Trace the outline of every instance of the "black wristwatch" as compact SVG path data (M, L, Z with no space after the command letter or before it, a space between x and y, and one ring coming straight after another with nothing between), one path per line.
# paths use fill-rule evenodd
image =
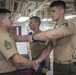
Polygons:
M32 35L32 37L33 43L35 43L39 41L34 39L34 35Z
M37 40L34 39L34 35L32 35L32 38L33 42L31 43L41 42L45 43L45 41Z

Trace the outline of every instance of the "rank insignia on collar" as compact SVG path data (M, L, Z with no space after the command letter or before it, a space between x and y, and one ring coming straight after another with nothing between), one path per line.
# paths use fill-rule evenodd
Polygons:
M10 44L11 43L6 40L4 42L5 49L6 48L8 50L12 48L12 45Z
M67 22L63 24L61 25L63 25L67 27L68 27L68 23Z

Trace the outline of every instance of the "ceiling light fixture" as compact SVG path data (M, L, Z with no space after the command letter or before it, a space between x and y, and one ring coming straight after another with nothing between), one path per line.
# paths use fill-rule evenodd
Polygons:
M76 16L76 15L69 15L64 17L66 18L64 19L68 19L75 18Z
M42 21L52 21L52 19L45 19L47 18L40 20Z
M20 17L20 19L19 17L17 21L19 22L23 22L29 19L29 17Z

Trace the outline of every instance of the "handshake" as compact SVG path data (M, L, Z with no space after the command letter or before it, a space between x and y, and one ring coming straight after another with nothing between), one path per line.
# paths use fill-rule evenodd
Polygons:
M48 69L48 68L45 67L47 66L42 67L41 64L42 63L40 63L36 60L31 61L34 63L32 63L32 67L36 72L40 72L47 73Z
M33 60L32 63L32 67L35 71L38 70L39 66L40 66L38 62L36 61L38 60Z

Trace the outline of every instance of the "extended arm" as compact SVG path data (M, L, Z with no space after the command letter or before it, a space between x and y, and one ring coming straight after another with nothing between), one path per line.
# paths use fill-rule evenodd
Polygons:
M50 60L49 56L49 54L47 58L46 56L45 63L45 64L42 70L43 73L47 73L48 72L48 68Z
M18 42L31 42L30 37L28 37L32 35L21 35L23 36L19 36Z
M64 36L64 33L59 29L54 29L50 30L44 31L38 34L34 35L33 39L34 37L34 40L39 40L46 41L47 40L60 38Z
M52 43L50 41L45 48L44 48L42 53L38 58L36 61L39 63L40 63L45 59L47 58L45 57L49 57L48 56L52 50Z
M12 34L14 38L15 42L30 42L33 41L29 39L32 38L32 36L30 35L17 35L12 33Z
M33 38L32 40L32 35L22 35L18 36L17 42L33 42L31 41L37 40L46 41L47 40L60 38L64 36L63 32L59 29L54 29L50 30L44 31L33 36ZM34 39L35 40L33 40L33 39Z
M12 56L11 59L16 65L21 66L28 66L33 68L36 69L38 68L38 64L36 64L36 63L32 61L27 59L27 58L24 57L19 54L16 54Z
M49 64L50 59L49 56L50 55L48 55L45 60L45 66L43 67L47 68Z

